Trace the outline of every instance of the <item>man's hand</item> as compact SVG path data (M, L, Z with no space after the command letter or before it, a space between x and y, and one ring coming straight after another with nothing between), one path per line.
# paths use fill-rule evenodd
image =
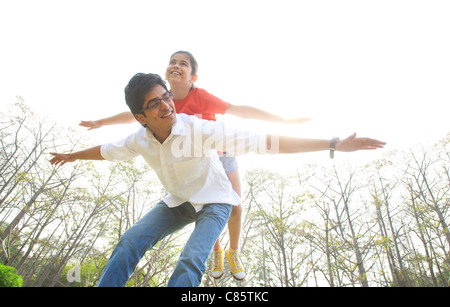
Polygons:
M79 123L79 127L80 126L88 128L88 130L98 129L98 128L102 127L102 123L101 125L98 121L82 121Z
M386 143L374 139L368 138L358 138L356 137L356 133L353 134L345 139L337 141L336 144L336 150L339 151L346 152L350 152L360 150L372 150L380 148L383 148Z
M104 160L104 159L101 154L101 145L99 145L88 149L68 154L56 153L49 153L54 156L49 162L53 165L61 165L61 166L68 162L73 162L79 160Z
M51 164L56 166L60 165L61 166L68 162L73 162L77 160L78 159L72 158L74 157L70 154L51 153L50 154L54 156L50 161Z

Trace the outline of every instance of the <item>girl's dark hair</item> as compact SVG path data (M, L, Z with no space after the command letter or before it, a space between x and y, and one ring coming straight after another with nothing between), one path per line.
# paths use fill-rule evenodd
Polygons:
M144 96L157 85L161 85L167 92L168 90L164 80L160 76L156 74L152 74L136 73L130 80L128 84L125 89L125 97L126 103L130 109L131 113L135 115L141 112L143 108L145 101Z
M173 54L172 53L171 59L174 55L179 54L183 54L187 56L188 56L191 65L192 71L192 75L196 75L198 70L198 64L195 58L190 52L186 51L178 51Z

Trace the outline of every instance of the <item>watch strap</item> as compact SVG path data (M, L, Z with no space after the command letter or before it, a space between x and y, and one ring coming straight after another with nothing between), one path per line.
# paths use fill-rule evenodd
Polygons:
M330 153L330 158L333 159L334 159L334 153L336 150L336 142L340 139L337 137L333 137L330 142L330 149L329 147Z

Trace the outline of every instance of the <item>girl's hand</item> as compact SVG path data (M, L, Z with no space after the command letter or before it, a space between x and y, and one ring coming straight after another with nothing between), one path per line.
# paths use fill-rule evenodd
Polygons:
M356 137L356 133L353 134L345 139L337 141L336 144L336 150L338 151L349 152L360 150L371 150L379 148L383 148L386 143L374 139L368 138L358 138Z
M97 121L82 121L78 124L81 126L88 128L88 130L96 129L102 127L102 125Z

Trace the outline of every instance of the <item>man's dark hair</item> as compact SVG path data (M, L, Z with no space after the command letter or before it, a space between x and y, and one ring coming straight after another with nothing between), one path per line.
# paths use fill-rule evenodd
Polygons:
M125 89L125 97L126 103L130 109L131 113L135 115L141 112L144 106L145 101L144 96L150 91L157 85L161 85L164 89L168 90L164 80L157 74L136 73L130 80L128 84Z

